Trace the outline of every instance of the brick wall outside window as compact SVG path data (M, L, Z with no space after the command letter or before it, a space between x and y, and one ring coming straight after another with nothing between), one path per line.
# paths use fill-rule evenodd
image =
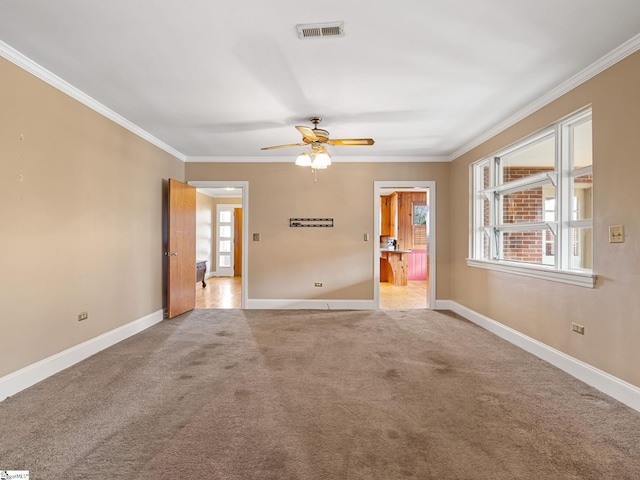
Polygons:
M505 195L503 199L503 224L542 222L544 218L543 193L542 187ZM503 259L541 264L543 259L543 240L545 232L538 230L526 232L504 232L503 237ZM511 181L554 170L550 168L516 167L504 168L503 174L505 181Z

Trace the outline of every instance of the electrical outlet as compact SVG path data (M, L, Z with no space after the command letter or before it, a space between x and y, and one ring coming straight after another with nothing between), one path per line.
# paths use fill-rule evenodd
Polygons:
M314 286L317 287L322 287L323 285L323 283L321 282L315 282Z
M624 225L613 225L609 227L609 243L624 243L625 238L624 237Z
M581 325L574 323L572 323L572 328L573 332L583 335L584 335L584 331L585 327Z
M259 233L253 233L253 241L260 241L261 239L261 234Z
M82 321L88 319L88 312L80 312L82 313L78 314L78 321Z

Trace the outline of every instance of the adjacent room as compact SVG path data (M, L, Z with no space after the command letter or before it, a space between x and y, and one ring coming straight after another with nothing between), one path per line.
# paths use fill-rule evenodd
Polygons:
M640 221L635 173L640 173L640 2L629 0L487 1L327 2L310 7L288 0L248 4L211 2L113 2L20 0L0 4L0 336L4 348L0 368L0 478L52 478L371 479L567 479L640 478L640 268Z

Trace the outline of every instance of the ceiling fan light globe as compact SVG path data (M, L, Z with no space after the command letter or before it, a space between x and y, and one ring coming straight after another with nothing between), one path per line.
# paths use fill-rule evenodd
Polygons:
M331 159L328 153L317 153L311 164L311 167L317 169L324 169L331 165Z
M295 163L298 167L299 166L307 167L312 165L312 162L310 157L307 153L303 153L299 155L296 159Z

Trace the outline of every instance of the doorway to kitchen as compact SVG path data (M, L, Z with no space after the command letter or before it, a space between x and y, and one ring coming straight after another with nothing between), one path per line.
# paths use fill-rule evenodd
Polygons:
M199 181L189 183L197 188L196 201L196 257L197 263L196 308L219 308L224 309L245 308L246 301L247 231L248 182L235 182Z
M374 251L374 299L379 309L400 309L433 308L435 304L435 253L436 249L435 240L435 181L376 181L374 185L374 217L376 228Z

